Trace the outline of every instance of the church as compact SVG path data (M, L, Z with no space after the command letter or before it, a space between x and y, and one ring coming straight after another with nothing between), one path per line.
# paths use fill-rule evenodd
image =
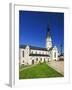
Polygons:
M50 33L50 28L48 28L46 34L46 43L44 48L34 46L28 45L20 45L19 48L19 65L29 65L41 63L45 62L49 62L53 60L56 61L58 60L58 57L59 53L58 55L58 50L57 46L55 46L53 47L52 43L52 39Z

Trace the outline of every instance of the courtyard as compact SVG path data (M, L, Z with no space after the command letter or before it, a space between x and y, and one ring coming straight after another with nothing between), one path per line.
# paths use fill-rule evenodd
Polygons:
M60 73L51 67L50 64L44 63L39 63L39 64L27 67L23 68L22 67L19 71L19 79L26 79L39 78L44 78L57 77L63 77L63 74Z

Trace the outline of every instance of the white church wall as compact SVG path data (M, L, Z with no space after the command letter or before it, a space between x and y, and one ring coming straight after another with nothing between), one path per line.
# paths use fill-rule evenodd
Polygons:
M52 60L58 60L58 50L56 46L55 46L52 51Z
M53 50L48 52L49 51L36 50L31 50L31 52L30 51L29 45L28 47L27 45L25 49L20 49L20 60L19 58L20 62L19 60L20 64L22 64L29 65L27 64L31 65L32 64L32 60L34 60L34 64L38 64L39 62L43 63L45 60L47 62L53 60L58 60L58 51L56 47L53 48ZM45 56L30 56L28 55L32 52L34 53L32 54L42 54L49 55L51 57ZM56 53L56 57L54 57L54 53ZM24 58L23 55L23 50L24 52ZM38 59L38 60L37 61L37 59Z
M20 64L24 64L25 62L25 49L19 49L19 62ZM24 54L24 55L23 56L23 54Z
M29 56L29 51L30 49L28 45L27 45L25 49L25 64L29 65L28 64Z
M49 61L53 60L52 59L52 51L53 50L49 51Z
M22 64L27 65L29 61L29 46L25 46L27 47L24 49L21 48L19 52L20 52L20 53L19 59L20 57L19 61L21 65ZM23 55L24 52L24 57Z

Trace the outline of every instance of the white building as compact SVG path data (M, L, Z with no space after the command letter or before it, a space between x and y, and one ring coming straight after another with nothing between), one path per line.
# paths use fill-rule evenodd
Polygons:
M27 65L36 64L40 62L40 63L44 62L48 62L52 60L58 60L58 50L56 46L52 47L52 39L50 35L49 28L46 34L46 47L44 48L38 47L27 45L21 45L19 49L19 64L22 65L22 64Z

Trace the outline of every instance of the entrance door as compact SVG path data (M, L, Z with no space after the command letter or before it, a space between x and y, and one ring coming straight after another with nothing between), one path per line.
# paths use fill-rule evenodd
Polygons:
M32 60L32 64L34 64L34 60Z

